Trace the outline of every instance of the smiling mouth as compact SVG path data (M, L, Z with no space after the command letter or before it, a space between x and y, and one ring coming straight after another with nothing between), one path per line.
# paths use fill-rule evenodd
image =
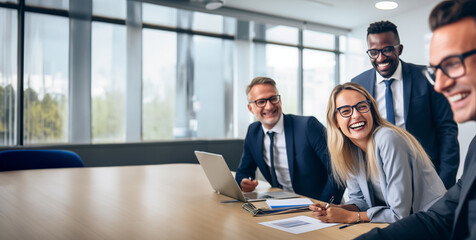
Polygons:
M384 63L380 63L376 65L379 67L384 68L390 65L390 63L388 62Z
M274 109L273 111L268 112L264 112L263 114L264 116L275 115L276 114L278 109Z
M451 102L455 102L466 98L469 94L470 93L460 93L456 94L450 97L448 97L448 100Z
M355 123L349 126L349 128L353 129L353 130L362 128L363 127L366 125L366 122L357 122L359 123Z

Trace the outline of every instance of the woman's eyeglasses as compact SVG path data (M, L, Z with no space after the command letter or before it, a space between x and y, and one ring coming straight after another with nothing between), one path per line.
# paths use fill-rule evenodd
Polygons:
M338 111L343 118L347 118L352 116L354 107L359 113L365 113L369 111L370 109L371 104L370 100L365 100L360 102L355 105L351 106L347 105L339 107L336 111Z

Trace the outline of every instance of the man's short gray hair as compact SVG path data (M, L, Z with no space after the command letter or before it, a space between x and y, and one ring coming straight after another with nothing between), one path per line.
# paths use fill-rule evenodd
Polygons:
M251 82L246 88L246 96L248 97L251 90L255 85L262 84L269 84L273 86L273 87L277 89L276 84L276 83L273 79L266 77L255 77Z

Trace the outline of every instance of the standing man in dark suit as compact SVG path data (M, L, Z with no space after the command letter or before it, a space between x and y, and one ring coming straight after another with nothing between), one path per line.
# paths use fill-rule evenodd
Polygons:
M382 116L395 125L404 128L418 139L431 159L438 174L447 189L455 184L457 171L459 166L459 144L457 139L458 131L457 125L453 119L453 114L448 103L444 96L435 92L422 73L424 66L407 63L399 59L404 47L400 42L396 26L388 21L381 21L370 24L367 30L368 53L373 69L364 72L350 81L358 83L368 90L377 101L378 109Z
M442 93L448 100L453 111L455 120L459 123L476 120L476 0L466 0L460 1L454 0L440 2L430 14L430 26L433 32L430 48L430 65L426 70L426 74L430 81L435 82L434 88L438 92ZM471 143L466 157L463 175L451 189L426 212L420 212L398 221L384 229L375 229L357 239L361 239L452 239L476 239L476 136Z
M257 167L272 187L277 187L309 197L324 201L328 201L333 195L336 202L340 202L343 190L339 188L330 175L330 165L325 132L325 127L314 117L308 117L283 114L281 107L281 99L274 80L264 77L257 77L248 85L246 92L248 99L248 108L258 121L250 124L244 143L244 148L242 158L236 173L236 180L245 192L253 191L258 184L255 175Z

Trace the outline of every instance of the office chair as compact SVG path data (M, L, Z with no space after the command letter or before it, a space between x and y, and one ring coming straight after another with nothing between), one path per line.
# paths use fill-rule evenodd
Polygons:
M63 150L9 150L5 151L0 151L0 171L24 170L31 169L63 168L84 167L83 163L79 156L75 153L71 151Z

